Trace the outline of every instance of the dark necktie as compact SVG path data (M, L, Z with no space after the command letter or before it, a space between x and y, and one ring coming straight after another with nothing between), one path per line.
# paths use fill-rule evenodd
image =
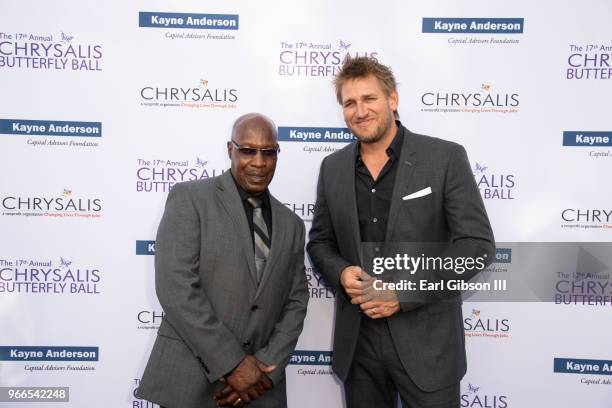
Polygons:
M269 255L270 247L270 240L268 230L263 216L262 207L262 200L258 198L251 198L253 197L247 199L250 205L253 206L253 227L254 241L255 263L257 274L257 281L260 282Z

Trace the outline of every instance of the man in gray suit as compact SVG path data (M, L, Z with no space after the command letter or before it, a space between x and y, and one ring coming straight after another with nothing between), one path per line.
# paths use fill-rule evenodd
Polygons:
M382 255L386 248L398 242L426 243L447 243L442 256L483 258L488 265L493 258L495 249L493 234L464 149L458 144L412 133L399 122L397 111L399 99L394 76L389 68L366 56L346 60L335 80L337 99L342 106L345 123L359 140L326 157L321 163L314 217L307 248L315 268L337 292L333 356L333 370L344 383L347 407L395 407L398 392L404 408L443 408L459 406L459 383L466 370L466 362L461 302L457 296L442 301L438 293L382 291L387 297L372 297L372 277L364 271L364 242ZM469 280L478 270L459 275L434 269L428 278Z
M279 152L276 127L269 118L259 114L248 114L236 119L227 149L231 162L231 170L218 177L176 184L169 195L156 238L155 270L156 292L165 315L138 390L138 396L169 408L197 408L222 406L287 407L284 371L300 335L307 308L308 294L304 265L304 224L299 218L271 195L267 188L273 177Z

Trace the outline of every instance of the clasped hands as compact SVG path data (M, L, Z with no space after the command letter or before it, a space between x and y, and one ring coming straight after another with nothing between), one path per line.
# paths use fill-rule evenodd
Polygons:
M351 303L359 305L363 313L369 318L376 319L388 317L400 311L400 306L395 291L386 289L378 290L373 287L375 279L364 271L358 266L348 266L341 272L340 281L342 286L351 299Z
M273 383L267 375L276 369L276 366L267 366L252 355L247 355L235 369L228 375L219 380L226 385L222 389L214 393L213 398L216 402L218 406L224 406L241 407L257 399L268 390L273 387Z

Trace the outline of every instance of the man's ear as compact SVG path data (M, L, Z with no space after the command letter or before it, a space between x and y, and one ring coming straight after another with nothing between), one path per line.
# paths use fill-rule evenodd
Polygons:
M395 90L393 91L391 91L389 95L389 104L392 111L397 111L397 110L399 103L399 96L397 91Z
M228 140L227 145L228 156L230 159L231 161L231 154L233 146L230 140L229 142Z

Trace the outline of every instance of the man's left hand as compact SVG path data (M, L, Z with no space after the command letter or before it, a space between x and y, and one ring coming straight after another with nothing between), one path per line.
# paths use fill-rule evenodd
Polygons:
M231 386L225 384L225 387L215 393L213 399L217 402L217 406L241 407L245 405L244 401L240 397L237 392L233 390Z
M369 318L376 319L388 317L400 311L401 309L395 290L383 289L375 289L372 285L360 296L352 298L351 303L359 305L363 313Z
M216 401L218 406L241 407L247 404L241 399L239 394L229 385L228 386L224 378L220 381L225 384L226 384L223 388L214 393L213 399ZM272 381L265 374L265 379L263 379L264 389L267 390L273 387Z
M214 393L213 398L217 403L218 406L242 407L252 401L250 400L245 401L237 391L228 383L228 379L223 376L220 380L221 383L226 384L223 388ZM254 388L256 389L259 397L268 390L273 387L273 383L267 375L276 369L276 366L268 366L257 359L253 356L250 355L246 357L254 362L261 375L259 383L255 384Z
M393 315L401 310L399 302L397 300L393 301L372 301L360 304L360 306L364 314L368 317L372 319L378 319L388 317Z

